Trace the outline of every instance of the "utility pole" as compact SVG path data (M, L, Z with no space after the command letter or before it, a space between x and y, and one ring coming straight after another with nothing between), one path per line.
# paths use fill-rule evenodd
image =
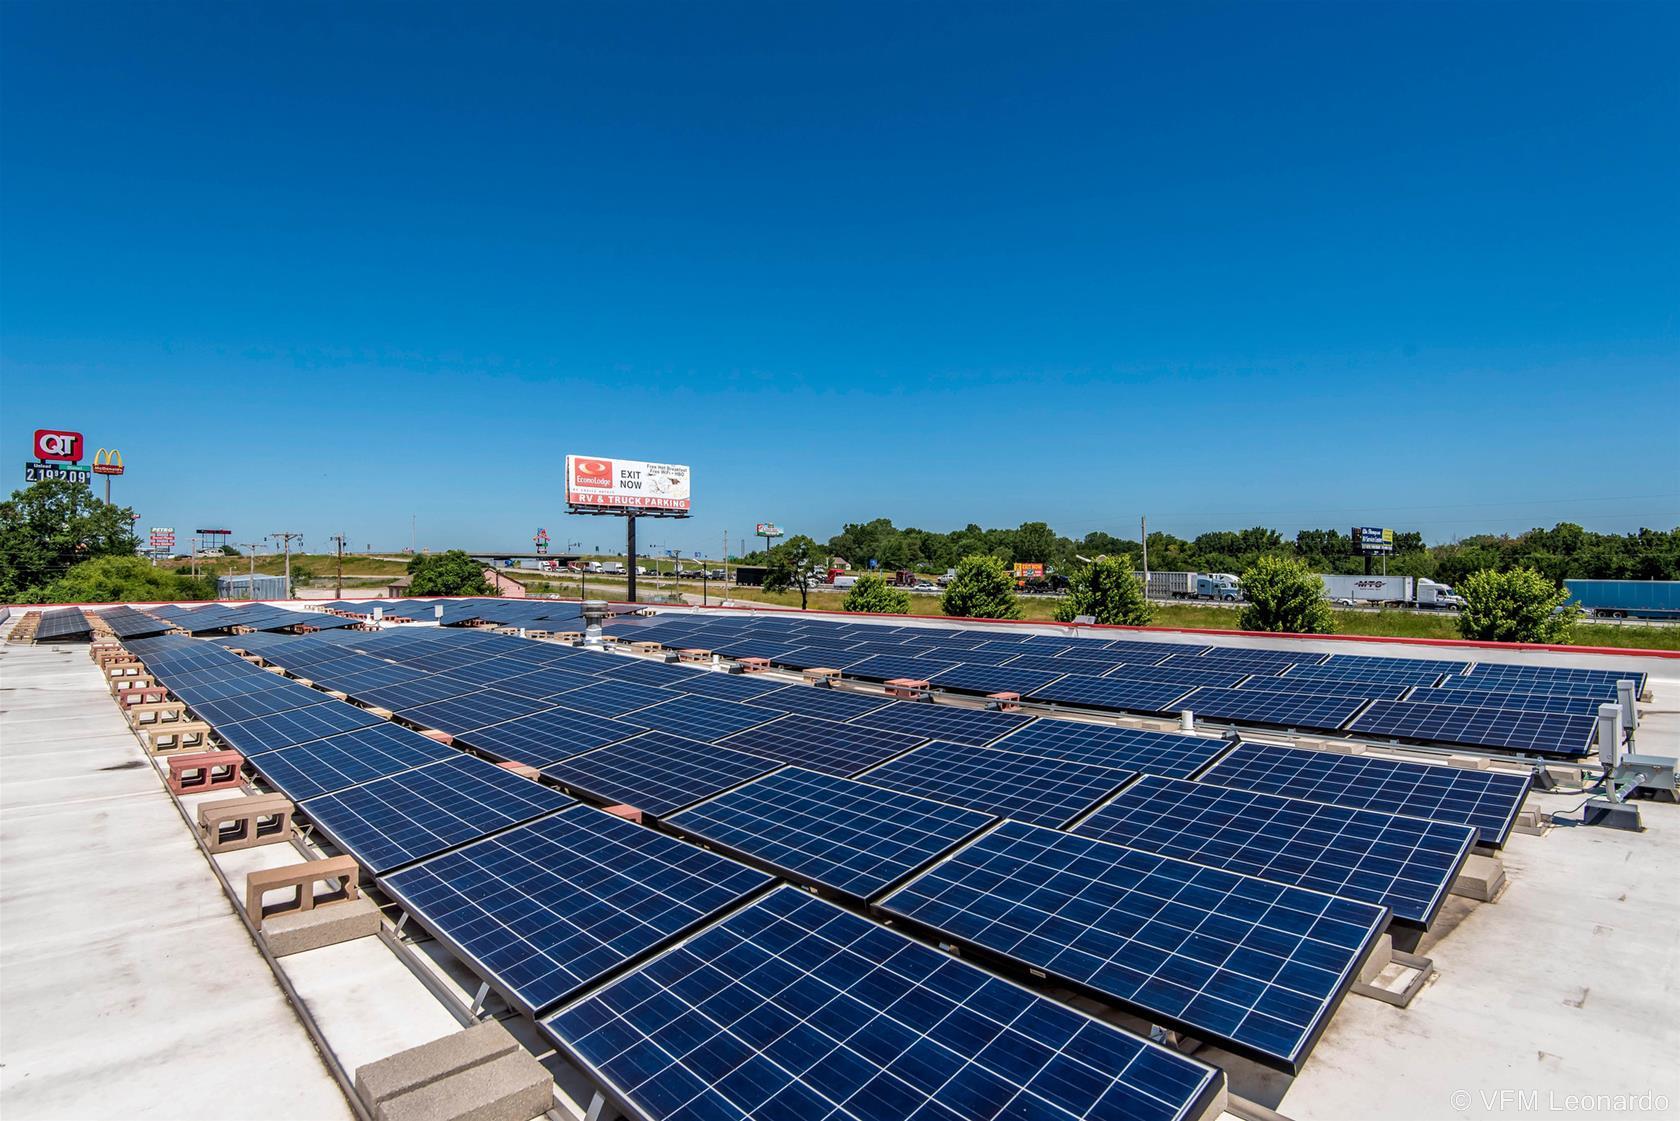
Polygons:
M411 540L410 555L415 554L416 548L416 519L417 515L411 513Z
M243 547L247 548L250 562L248 589L248 599L255 600L255 562L258 550L261 546L261 542L251 542L247 543L238 543Z
M302 540L303 534L289 531L280 531L266 535L270 538L277 538L282 540L285 552L284 574L286 597L290 597L292 593L292 588L290 580L289 550L291 539Z
M1147 539L1147 517L1143 515L1140 519L1140 538L1142 546L1143 578L1143 590L1146 601L1149 597L1148 588L1149 571L1148 562Z
M728 566L729 560L728 537L727 528L723 532L722 566L724 587L722 594L726 599L728 595Z
M343 534L338 534L328 539L336 542L337 552L337 568L335 598L342 599L342 572L345 538Z

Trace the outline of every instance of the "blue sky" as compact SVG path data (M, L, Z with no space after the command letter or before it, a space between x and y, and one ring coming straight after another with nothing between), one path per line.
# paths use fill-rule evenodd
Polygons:
M17 486L35 427L75 427L128 459L114 493L152 524L302 531L311 549L343 530L356 547L426 546L515 547L544 525L557 543L621 544L621 522L564 517L561 473L566 452L692 463L697 513L689 522L644 525L642 541L712 552L765 518L820 537L873 515L934 529L1046 519L1061 532L1165 530L1382 524L1438 539L1571 520L1604 530L1680 525L1680 79L1673 64L1680 5L497 5L0 4L0 464Z

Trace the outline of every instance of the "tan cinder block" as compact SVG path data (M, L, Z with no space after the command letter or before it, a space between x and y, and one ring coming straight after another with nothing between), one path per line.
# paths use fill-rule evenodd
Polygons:
M233 851L276 842L289 842L293 836L293 803L282 794L268 794L201 803L198 807L197 822L201 838L211 853Z
M1485 902L1493 902L1505 885L1506 877L1502 862L1492 857L1473 855L1468 857L1451 890L1452 894Z
M448 1075L512 1053L519 1049L519 1044L497 1020L486 1020L474 1026L364 1065L356 1070L354 1080L357 1095L371 1110L383 1101L419 1088Z
M371 900L363 896L334 906L286 913L267 918L261 926L263 941L273 955L280 957L377 934L381 923L380 912Z
M528 1121L547 1112L553 1103L553 1082L545 1068L522 1049L487 1062L478 1064L381 1103L375 1111L375 1121Z
M1485 770L1489 768L1490 760L1484 756L1459 755L1455 754L1449 756L1447 761L1451 765L1465 769L1478 770Z
M341 882L346 901L359 898L359 867L350 856L339 856L309 861L301 864L252 871L247 876L246 911L252 922L261 925L263 921L264 894L269 891L295 888L297 892L296 909L306 911L313 909L316 905L314 888L317 881L334 880Z

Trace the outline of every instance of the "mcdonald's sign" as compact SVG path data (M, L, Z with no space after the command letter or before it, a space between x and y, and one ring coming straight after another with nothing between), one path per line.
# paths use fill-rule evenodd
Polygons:
M121 453L115 449L108 449L101 447L97 452L92 465L92 472L101 475L122 475L125 470Z

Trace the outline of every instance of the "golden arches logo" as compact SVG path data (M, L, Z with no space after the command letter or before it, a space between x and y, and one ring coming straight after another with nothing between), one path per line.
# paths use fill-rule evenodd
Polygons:
M93 460L92 470L95 474L108 475L122 475L125 470L121 453L116 449L108 449L100 447Z

